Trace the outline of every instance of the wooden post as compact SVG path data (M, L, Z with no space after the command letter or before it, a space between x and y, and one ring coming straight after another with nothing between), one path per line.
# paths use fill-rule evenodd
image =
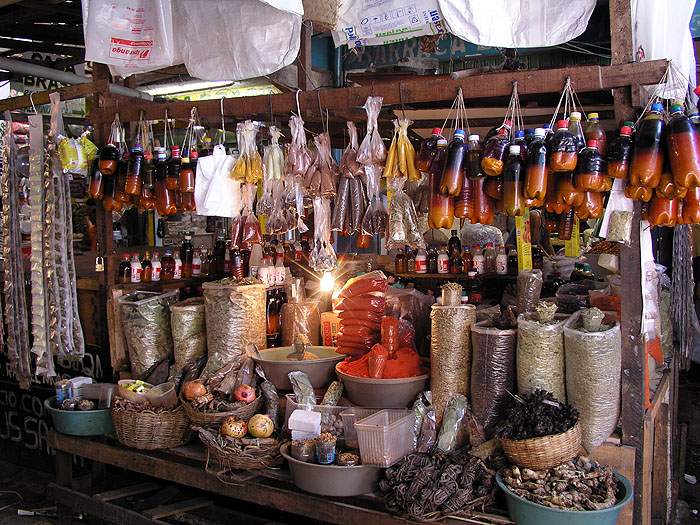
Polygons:
M312 28L311 23L309 21L301 23L300 47L299 56L297 60L297 68L298 88L304 91L312 89L310 77L312 65L311 56L311 44Z
M622 244L620 250L620 272L622 280L622 288L625 292L621 306L622 366L622 439L624 444L635 447L635 477L633 481L634 491L634 523L645 523L643 513L643 502L646 489L643 484L645 463L644 459L645 371L646 358L644 345L641 339L641 318L642 304L640 240L641 202L635 201L632 225L632 242L629 246ZM612 64L633 63L634 55L632 40L631 0L610 0L609 4L611 32ZM630 87L613 89L615 118L619 121L632 118L634 111L631 105Z

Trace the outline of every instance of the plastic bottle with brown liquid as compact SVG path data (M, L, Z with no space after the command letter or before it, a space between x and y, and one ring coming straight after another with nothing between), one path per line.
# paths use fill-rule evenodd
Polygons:
M472 224L490 224L494 221L495 207L494 200L485 192L484 187L487 180L482 178L472 181L473 185L474 207L472 216L470 220Z
M558 239L566 241L571 240L575 218L575 210L572 206L560 215L558 233Z
M586 140L581 121L581 113L576 111L570 113L568 125L568 130L576 139L577 148L577 152L578 152L585 147L587 142Z
M632 128L628 126L622 126L619 136L612 141L607 149L607 172L610 177L617 178L627 178L629 171L629 165L633 142L631 137L632 133Z
M157 210L160 215L169 215L177 212L173 191L167 189L167 171L166 154L165 149L160 149L157 153L158 157L155 167L155 194Z
M682 210L682 216L685 224L695 224L700 223L700 186L689 188L685 198L683 199Z
M154 190L154 174L155 166L153 156L150 152L146 151L144 154L144 162L143 167L141 173L142 187L150 190Z
M179 174L181 162L180 155L180 147L174 144L171 149L171 156L167 163L166 187L170 190L175 191L179 190Z
M421 144L418 156L416 160L416 167L423 172L428 172L437 151L437 143L440 138L445 138L441 136L442 128L436 127L433 128L431 136L423 140Z
M656 102L641 122L635 134L634 149L632 153L629 174L629 183L633 186L645 186L649 188L654 188L659 184L663 167L664 155L662 144L664 125L662 117L663 105Z
M520 146L516 145L512 145L509 149L509 156L506 161L503 172L503 201L505 214L509 216L519 216L523 215L525 207L523 193L524 179L522 158L520 155Z
M459 196L455 199L454 212L455 217L463 219L471 219L474 211L474 204L473 187L475 181L466 176L462 179L462 187Z
M557 187L558 185L557 174L547 168L547 189L545 197L545 207L546 211L557 215L565 211L567 207L563 202L559 202L558 199Z
M141 194L139 198L139 204L138 206L140 210L151 210L156 208L156 200L152 190L142 186L141 190Z
M664 226L673 227L676 223L678 203L678 199L670 199L654 195L649 202L647 213L649 223L653 226Z
M579 151L577 165L574 179L576 187L581 190L597 192L602 191L606 169L604 158L597 148L597 141L594 139L590 139L586 147Z
M585 191L584 193L583 202L576 210L577 215L581 221L582 220L602 218L604 210L603 194L601 192Z
M576 137L568 131L568 122L565 120L560 120L557 124L558 129L551 137L548 150L549 156L549 165L552 170L556 172L566 172L575 170L577 162L578 143Z
M503 170L505 160L508 154L508 147L510 144L510 137L511 121L506 121L503 126L499 129L498 133L486 140L484 145L481 163L483 172L490 176L497 176L501 174Z
M102 174L108 176L115 174L120 159L120 155L119 151L114 144L110 142L106 146L101 149L99 157L99 169Z
M141 171L144 161L143 151L140 145L137 144L130 153L127 166L127 170L124 190L127 195L140 195L141 191Z
M131 199L131 195L127 194L125 190L127 171L127 161L121 161L118 166L116 175L115 176L115 199L123 203L130 203Z
M547 191L547 168L546 164L547 156L547 151L545 143L545 130L542 128L536 128L534 132L533 138L529 146L527 163L526 167L524 193L525 197L533 199L544 199Z
M557 201L558 203L576 207L580 206L583 202L583 191L577 188L574 179L574 174L571 172L562 172L560 173L556 173L557 183Z
M104 177L104 184L102 202L103 209L108 212L115 211L121 211L123 206L123 202L116 199L115 194L116 177L113 175Z
M585 131L586 142L592 140L596 140L598 145L598 149L602 156L606 159L607 151L607 140L605 131L600 122L598 113L595 112L588 115L588 124Z
M466 154L466 177L473 180L483 178L487 177L486 176L481 167L482 153L482 149L479 142L479 134L473 134L468 136L469 148Z
M700 135L694 125L684 113L682 104L672 104L670 117L665 131L666 137L666 146L671 169L676 186L687 188L700 185Z
M500 177L486 178L484 185L484 192L490 197L496 201L503 201L503 176L498 176Z
M454 220L454 212L453 197L448 195L442 195L440 191L440 181L443 168L445 163L447 150L447 141L444 139L438 139L438 150L431 166L429 180L429 212L428 217L429 227L433 229L446 228L450 228Z
M88 197L96 199L101 199L104 194L104 176L99 169L99 159L94 159L91 167L88 186Z
M464 177L463 168L468 145L465 141L465 130L457 129L454 134L452 142L448 145L445 163L443 169L440 182L440 193L444 195L457 196L460 194L462 183Z

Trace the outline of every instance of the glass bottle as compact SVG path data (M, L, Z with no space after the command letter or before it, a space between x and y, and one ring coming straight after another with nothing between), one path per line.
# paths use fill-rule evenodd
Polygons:
M141 282L148 283L152 281L152 263L150 259L150 255L148 251L146 251L143 259L141 262L142 269L141 278Z
M173 254L174 266L173 279L178 280L182 278L182 261L180 257L180 251L174 251Z
M532 269L538 269L542 270L544 265L544 261L543 252L540 248L536 246L532 246L532 250L531 254L532 260Z
M127 284L131 282L131 265L129 255L125 253L122 258L118 271L119 279L118 279L120 284Z
M201 269L201 276L208 276L210 272L210 263L208 251L203 245L200 247Z
M473 258L469 247L465 247L462 256L462 274L466 274L473 269Z
M119 151L114 144L110 142L100 150L99 159L99 169L102 174L106 176L110 176L115 174L120 158Z
M241 254L241 258L243 269L243 275L244 277L249 275L250 261L252 250L245 248L240 249Z
M191 268L191 277L197 277L201 276L202 265L202 261L199 250L194 250L192 259Z
M193 232L185 232L184 237L183 243L180 250L180 254L182 262L183 267L182 272L184 278L190 278L192 275L192 268L194 252L194 248L192 242Z
M511 248L508 253L508 275L514 276L518 276L519 270L518 257L517 250Z
M571 134L575 137L576 141L577 148L577 152L586 146L586 140L581 121L581 113L575 111L570 114L568 125L568 129Z
M161 275L162 267L160 259L158 253L154 253L153 258L151 264L152 268L151 273L151 279L153 282L157 282L161 280Z
M524 212L523 181L523 163L520 154L520 146L512 145L509 149L509 156L506 162L503 172L503 201L505 214L509 216L521 216ZM495 254L494 256L494 265L495 263Z
M464 176L462 180L462 186L459 195L455 198L454 207L454 216L461 219L471 219L473 214L474 206L473 187L475 181L466 176Z
M179 174L181 162L180 155L180 147L174 144L171 149L171 156L167 163L166 188L176 192L179 188Z
M485 274L485 258L479 244L473 246L473 265L476 271L480 274Z
M558 239L566 241L571 240L575 218L575 210L573 206L571 206L564 212L560 215L560 219L558 231Z
M485 178L486 176L481 167L482 149L479 141L480 139L479 134L473 134L468 136L469 148L466 154L466 177L472 180Z
M568 122L565 120L560 120L557 125L558 129L552 136L550 140L550 147L548 147L549 159L549 164L552 170L556 172L561 172L572 171L576 168L577 159L578 143L576 138L568 129Z
M448 242L448 253L451 254L455 249L461 252L461 241L458 235L458 230L451 230L451 236Z
M440 138L445 138L441 136L442 129L438 127L433 128L431 136L423 140L421 144L418 156L416 160L416 167L423 172L428 172L437 151L437 143Z
M577 282L582 280L583 278L583 264L579 262L575 263L574 269L571 274L569 280L572 282Z
M220 275L224 274L226 245L225 238L223 233L218 233L214 249L214 254L215 266L213 269L215 274Z
M465 141L465 130L457 129L454 134L452 142L448 146L446 159L441 176L440 189L440 193L444 195L459 196L461 189L463 176L463 167L465 159L465 155L469 145Z
M242 257L239 249L236 244L230 252L230 257L231 275L236 278L241 279L244 277Z
M633 186L645 186L649 188L654 188L659 184L663 168L664 154L661 143L663 136L664 126L662 117L663 105L655 102L648 113L642 120L635 134L634 144L629 171L629 183Z
M496 273L499 275L506 275L508 272L508 256L505 252L505 248L499 244L498 249L498 253L496 257Z
M469 304L476 305L481 304L483 296L481 279L478 276L478 272L473 270L468 273L468 278L465 284L468 300Z
M579 151L577 165L574 180L575 186L580 190L596 192L602 191L606 168L604 159L597 147L597 141L593 139L588 141L587 146Z
M490 176L497 176L501 174L503 170L505 157L507 156L510 139L509 133L510 129L510 121L506 121L503 127L499 130L497 134L488 139L484 144L481 165L484 172Z
M608 175L614 178L622 178L624 179L628 177L630 156L632 149L632 128L628 126L623 126L618 137L613 140L607 150L607 171Z
M415 253L410 246L406 246L406 269L407 273L416 273L416 264L415 257L416 257Z
M429 204L429 215L428 217L429 227L433 229L446 228L450 228L454 220L454 212L453 197L446 195L442 195L440 191L440 182L442 170L445 164L447 149L447 141L443 139L439 139L437 152L430 169L429 184L430 197Z
M583 203L583 191L579 189L575 184L573 172L561 172L556 174L557 182L557 188L556 192L557 196L557 202L564 205L577 207Z
M427 261L428 273L433 274L438 274L438 255L436 250L434 246L430 246L428 250Z
M440 249L439 253L437 257L437 273L441 274L445 274L449 273L449 257L446 252L446 248L443 244Z
M119 211L123 208L123 203L115 199L115 192L116 176L106 176L104 178L102 204L104 210L108 212L113 211Z
M419 274L423 274L427 273L428 269L427 261L427 257L426 253L424 249L418 249L415 259L415 272Z
M99 168L99 159L94 159L90 171L88 190L88 197L96 199L102 199L104 192L104 177Z
M403 249L399 248L397 251L395 258L395 273L406 273L407 266L406 265L406 258Z
M458 274L462 273L462 262L460 250L456 249L450 252L449 259L449 273L454 274Z
M493 243L487 243L484 252L484 273L489 274L496 273L496 252L493 246Z
M140 195L141 191L141 171L144 161L143 149L138 144L131 150L128 161L124 192L129 195Z
M586 143L590 140L597 140L598 149L603 157L606 158L607 152L607 143L606 134L600 122L598 113L589 113L588 118L589 120L585 132Z
M139 257L138 253L133 254L130 264L130 279L131 283L137 283L141 282L142 266Z
M479 179L473 180L474 209L470 221L473 225L477 223L484 224L490 224L493 222L495 211L495 205L494 201L490 196L486 194L484 187L488 179Z
M525 177L524 196L531 199L544 199L547 191L547 167L546 163L547 157L547 151L545 143L545 130L542 128L536 128L529 146Z
M223 273L226 275L230 275L232 266L231 265L231 253L232 249L231 242L227 239L224 254L224 262Z
M683 104L672 104L670 118L666 127L666 146L675 184L682 187L687 188L700 185L700 135L690 119L683 114Z

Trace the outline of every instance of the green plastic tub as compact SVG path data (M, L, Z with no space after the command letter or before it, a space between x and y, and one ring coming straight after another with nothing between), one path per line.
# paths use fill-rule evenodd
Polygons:
M110 409L99 409L88 411L68 411L58 409L56 403L56 396L52 396L44 401L44 405L47 411L52 417L54 426L59 432L70 435L83 436L92 436L115 433L112 421Z
M498 485L504 492L510 517L517 525L578 525L615 525L623 507L630 502L633 492L630 482L621 474L614 472L615 477L619 480L620 491L618 495L620 499L616 505L608 509L592 511L572 511L560 509L554 509L531 502L515 494L505 486L499 473L496 478Z

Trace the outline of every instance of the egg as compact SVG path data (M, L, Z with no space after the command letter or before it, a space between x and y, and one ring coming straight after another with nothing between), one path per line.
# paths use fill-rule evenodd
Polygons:
M230 416L223 421L220 428L220 433L226 437L239 438L243 438L246 434L248 430L248 424L242 419L235 416Z

